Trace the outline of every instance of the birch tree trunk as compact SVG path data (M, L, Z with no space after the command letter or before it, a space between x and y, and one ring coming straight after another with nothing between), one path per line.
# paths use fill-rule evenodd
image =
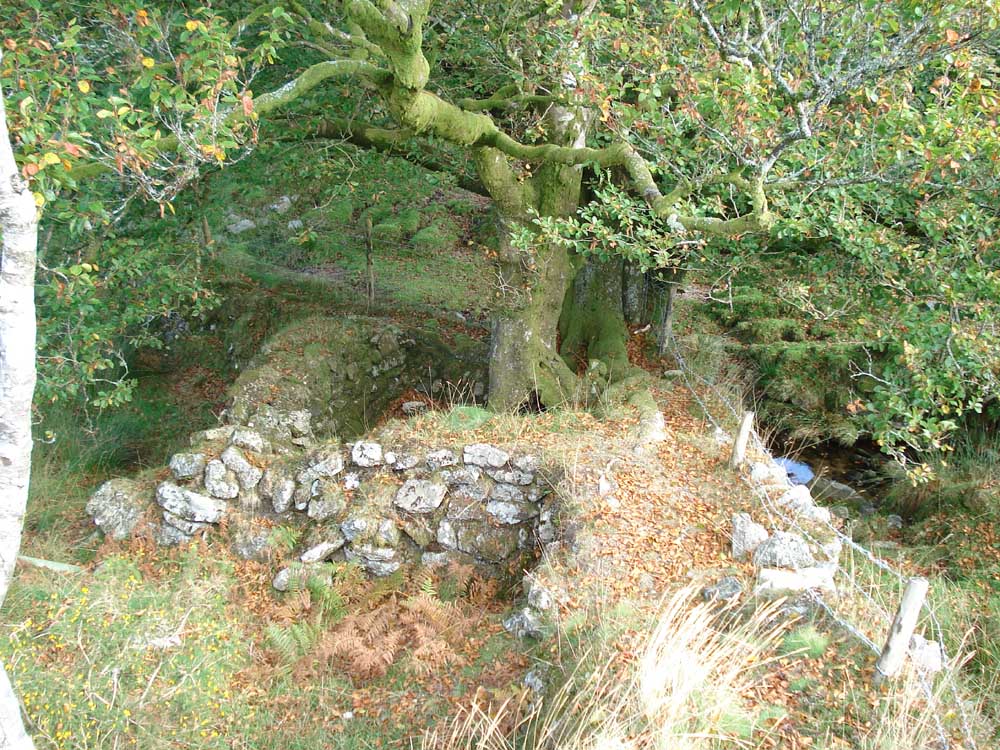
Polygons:
M11 581L19 547L28 492L32 443L30 411L35 383L35 328L34 287L37 235L36 207L30 190L18 172L7 127L4 99L0 90L0 264L0 606L4 599ZM4 667L0 661L0 750L33 750L34 746L24 727L18 702Z

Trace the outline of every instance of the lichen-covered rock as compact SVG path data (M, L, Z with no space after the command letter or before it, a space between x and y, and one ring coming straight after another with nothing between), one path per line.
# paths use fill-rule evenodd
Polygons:
M245 491L254 490L263 476L263 470L249 462L240 448L231 445L222 454L220 458L225 466L235 474L240 487Z
M270 532L266 529L241 528L234 535L231 546L234 553L242 559L260 562L267 562L271 557Z
M391 574L400 568L401 562L397 557L397 550L392 547L379 547L369 544L352 545L344 549L348 560L360 564L368 573L377 577L383 577Z
M499 500L490 500L486 506L486 512L500 523L507 525L514 525L525 522L538 515L538 508L528 503L510 502Z
M521 610L510 615L503 622L503 627L516 638L530 638L539 639L545 636L545 630L542 622L538 615L529 607L526 607Z
M762 543L768 539L768 533L765 527L753 521L748 513L737 513L732 516L732 554L735 559L742 560L750 554Z
M457 531L454 525L447 519L443 519L440 523L438 527L436 536L438 544L447 549L454 550L458 548L458 544Z
M187 521L203 523L216 523L221 520L226 510L226 503L219 499L206 496L178 486L169 482L163 482L158 487L156 493L156 501L165 510Z
M420 458L416 455L404 452L404 453L396 453L396 459L392 466L395 471L406 471L416 468L420 463Z
M409 416L415 415L427 410L428 406L425 402L419 401L408 401L401 404L401 409L404 415Z
M487 469L486 473L497 482L512 485L528 486L534 481L534 474L517 469Z
M216 459L208 462L205 469L204 484L206 489L212 497L223 499L232 499L237 497L239 493L239 484L235 473L228 469L222 461Z
M154 535L155 542L160 546L169 547L187 543L193 539L191 535L185 533L171 524L164 522L157 529Z
M537 456L533 455L524 455L519 457L514 458L512 462L515 468L526 473L533 474L537 472L540 466L540 462Z
M343 534L332 532L325 541L320 542L311 546L301 554L300 559L303 563L310 563L321 562L327 560L344 546L346 540Z
M429 453L426 457L426 464L431 471L436 471L446 467L457 465L458 460L453 451L446 449L442 449Z
M504 562L517 552L519 545L519 537L517 529L509 527L496 527L483 521L456 524L457 548L485 562L492 563Z
M233 432L231 439L231 443L239 448L258 453L264 453L269 447L267 443L259 433L246 427L237 427Z
M513 485L503 483L499 483L495 485L490 494L490 500L509 503L523 503L526 499L526 493L521 489Z
M715 584L702 589L701 594L704 601L709 602L728 602L737 599L743 592L743 587L739 579L732 576L726 576Z
M453 468L448 468L440 471L439 475L440 479L450 485L474 484L479 481L482 475L482 471L477 466L457 466Z
M356 472L349 472L344 475L343 484L345 491L352 491L360 487L362 479L360 474Z
M428 516L417 516L406 514L400 517L397 522L399 527L418 547L423 548L428 546L436 540L436 527Z
M169 463L169 467L176 480L181 481L200 478L204 471L206 464L206 456L201 453L178 453L171 456Z
M202 443L229 440L235 430L235 426L231 425L223 425L218 427L204 430L192 434L189 441L192 446L196 446Z
M96 525L107 535L115 539L125 539L130 535L139 521L148 501L141 499L138 484L127 479L112 479L102 484L86 503L86 511L93 519Z
M372 468L381 465L383 461L383 448L379 443L368 441L359 441L353 445L351 454L353 463L363 468Z
M171 526L189 537L193 536L194 534L203 529L208 528L209 524L189 521L174 514L167 510L162 510L164 524Z
M336 517L346 509L346 499L343 491L338 482L328 480L317 480L310 500L308 504L307 515L315 521L323 521Z
M272 467L265 470L257 489L260 496L266 500L270 500L275 513L280 514L285 513L291 505L296 487L294 481L284 470Z
M372 520L366 517L351 517L344 521L340 526L341 531L348 541L352 541L365 535L372 524Z
M406 481L397 493L394 501L395 505L404 510L413 513L428 513L437 509L441 504L448 490L447 485L442 483L429 480L411 479Z
M338 447L329 447L318 451L313 454L306 468L299 473L296 478L300 484L309 484L318 479L334 477L344 469L344 459Z
M760 544L753 553L753 561L755 566L759 568L808 568L815 565L815 560L806 541L799 535L789 532L779 532L774 533L770 538Z
M479 443L466 446L463 452L463 459L464 463L479 466L485 468L500 468L507 464L510 459L509 454L502 450L492 445Z

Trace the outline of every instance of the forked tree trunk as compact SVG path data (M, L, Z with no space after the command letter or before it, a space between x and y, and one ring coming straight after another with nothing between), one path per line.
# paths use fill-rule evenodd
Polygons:
M10 585L19 548L27 499L32 445L30 412L35 383L35 327L34 288L37 236L36 208L31 192L18 173L7 128L4 100L0 90L0 264L0 606ZM19 705L4 667L0 662L0 750L27 750L35 747L23 725Z

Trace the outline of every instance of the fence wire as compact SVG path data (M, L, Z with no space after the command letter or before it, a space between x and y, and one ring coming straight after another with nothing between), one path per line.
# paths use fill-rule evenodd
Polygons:
M860 595L867 609L864 625L852 621L849 613L840 611L816 589L810 590L808 596L831 620L877 656L882 650L869 630L877 622L885 623L884 633L893 622L895 612L887 609L853 575L838 564L835 570L836 579ZM742 418L742 409L714 383L689 366L674 336L670 333L667 338L669 351L675 359L686 386L717 433L730 436L718 414L719 408L711 409L702 395L707 393L737 422ZM811 530L802 526L794 512L790 512L777 501L793 486L786 480L785 486L768 485L751 473L746 478L754 495L758 498L773 527L791 528L822 549L824 545ZM909 577L858 543L831 522L813 518L814 522L841 545L893 580L902 590ZM921 665L915 664L915 671L942 750L949 750L955 746L946 732L942 707L946 714L953 712L935 692L930 672ZM954 703L954 714L959 717L965 750L978 750L965 702L960 695L952 675L946 674L944 680L948 689L948 703ZM933 638L941 652L942 662L948 672L959 669L959 665L950 661L945 645L944 628L926 599L923 605ZM767 447L755 429L751 429L750 438L753 450L765 458L769 465L776 466Z

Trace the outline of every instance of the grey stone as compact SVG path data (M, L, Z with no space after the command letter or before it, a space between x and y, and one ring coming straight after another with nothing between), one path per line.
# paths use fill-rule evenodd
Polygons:
M394 521L390 519L383 519L379 522L376 537L376 541L384 545L394 547L398 545L400 540L400 534L399 529Z
M235 473L229 470L222 461L216 459L208 462L205 469L204 482L206 490L214 497L222 499L232 499L237 497L239 493L239 484Z
M364 535L368 529L370 523L370 519L363 517L352 517L341 523L340 528L347 541L352 541Z
M510 558L518 549L519 541L518 530L510 527L499 527L483 522L467 522L456 525L457 545L458 549L471 555L480 560L491 563L500 563Z
M445 519L440 522L436 535L437 541L441 546L450 549L458 549L457 531L454 526L449 520Z
M325 561L344 546L346 540L344 536L340 534L334 534L328 541L324 541L314 545L302 553L300 560L304 563L312 563Z
M717 601L722 602L728 602L739 598L743 591L743 587L740 581L736 577L730 576L726 576L716 583L702 589L701 594L704 601L709 602Z
M264 473L257 490L261 496L271 501L274 511L279 514L286 512L291 505L295 490L295 483L290 477L273 468L268 468Z
M214 442L218 440L229 440L235 429L233 425L225 425L196 432L191 435L190 442L191 446L195 446L203 442Z
M732 516L732 551L733 557L739 560L743 559L753 552L756 548L768 538L768 533L765 527L753 521L748 513L737 513Z
M545 630L540 618L531 608L526 607L521 610L510 615L503 622L503 627L516 638L528 638L539 639L545 636Z
M140 499L138 486L129 479L113 479L103 483L89 499L86 505L86 511L93 519L96 525L106 534L115 539L125 539L130 535L139 521L148 502Z
M345 490L350 491L354 490L360 487L361 483L361 476L356 472L349 472L344 475L344 479L343 481Z
M300 484L309 484L317 479L334 477L344 469L344 460L339 448L334 447L320 450L313 454L307 468L300 472L296 478Z
M841 541L836 538L819 546L827 560L835 563L839 561L843 546Z
M503 501L499 500L490 500L486 506L486 512L494 518L500 523L507 525L515 525L526 521L538 515L538 509L530 504Z
M260 481L263 475L263 470L248 461L240 448L231 445L222 454L220 458L227 468L233 471L241 488L246 491L254 489Z
M515 468L523 472L533 474L540 468L540 462L537 456L533 455L524 455L513 459L513 464Z
M406 471L414 468L419 465L420 461L419 457L415 455L407 453L397 453L396 460L393 465L393 469L396 471Z
M491 500L510 503L520 503L526 500L525 492L519 488L513 485L503 483L499 483L495 485L490 494Z
M534 481L534 474L517 469L510 470L508 469L487 469L486 473L497 482L513 485L528 486Z
M255 222L249 219L243 218L234 218L234 221L225 227L230 234L240 234L256 228L257 226Z
M368 441L359 441L353 445L351 454L353 462L357 465L364 468L370 468L381 465L383 461L383 451L382 447L379 443Z
M458 460L453 451L446 449L442 449L429 453L426 457L426 464L431 471L436 471L445 467L456 465Z
M174 514L167 510L163 510L163 520L165 524L173 527L189 537L193 536L197 532L209 526L207 523L200 523L186 520Z
M464 463L479 466L485 468L501 468L509 461L510 457L508 453L492 445L479 443L466 446L463 452L463 459Z
M282 195L277 201L269 206L270 210L280 214L283 214L290 210L292 206L292 201L290 197L286 195Z
M847 520L850 518L851 514L850 508L842 505L836 505L829 508L832 516L843 520Z
M554 597L547 587L546 587L532 575L524 578L524 584L526 591L528 605L536 610L544 612L553 608L555 604Z
M169 467L175 479L182 481L201 477L204 471L206 464L206 456L201 453L178 453L171 456L169 463Z
M169 547L187 543L193 538L179 529L165 522L157 529L154 539L159 546Z
M428 480L411 479L406 481L397 493L394 501L395 505L409 512L416 513L427 513L436 510L441 504L447 492L447 488L445 484Z
M462 466L459 467L442 470L439 475L441 479L450 485L471 484L478 482L482 475L481 471L478 467L472 466Z
M790 507L815 504L808 485L796 485L783 493L776 502L779 507Z
M845 504L856 507L866 503L865 498L850 486L840 482L821 476L816 476L810 484L813 496L818 500L828 503Z
M304 228L304 222L300 219L293 219L288 222L286 226L289 231L296 231L300 230Z
M185 520L203 523L215 523L221 520L226 510L226 504L218 499L199 494L168 482L163 482L158 487L156 493L157 503L164 509Z
M753 563L759 568L808 568L815 565L815 560L805 540L801 537L793 533L780 531L774 533L770 538L760 544L753 553Z
M304 437L312 434L311 419L311 413L307 410L294 410L287 414L287 422L290 432L293 437Z
M836 592L836 587L833 579L834 569L827 567L804 567L793 571L780 569L766 568L761 569L758 573L757 585L754 594L760 596L782 596L792 592L797 592L815 589L830 592Z
M886 518L887 527L891 530L899 530L903 528L904 522L901 516L894 514L890 514Z
M348 560L360 564L368 573L377 577L383 577L391 574L400 568L401 563L397 558L396 549L391 547L377 547L373 545L363 544L345 548L345 554Z
M270 535L268 531L262 530L241 529L235 534L232 545L233 552L242 559L260 562L266 562L271 558Z
M308 502L307 516L316 521L323 521L335 517L346 509L346 500L339 484L328 480L317 480L313 496Z
M237 427L233 432L231 439L232 444L240 448L252 451L258 453L263 453L267 450L268 446L263 437L257 432L245 427Z
M280 592L286 592L293 588L297 588L301 586L305 579L306 574L304 568L295 568L287 567L280 570L275 576L272 581L272 585L274 589Z
M527 688L538 698L543 697L547 690L546 675L547 669L541 665L537 665L527 672L522 680L522 684Z

